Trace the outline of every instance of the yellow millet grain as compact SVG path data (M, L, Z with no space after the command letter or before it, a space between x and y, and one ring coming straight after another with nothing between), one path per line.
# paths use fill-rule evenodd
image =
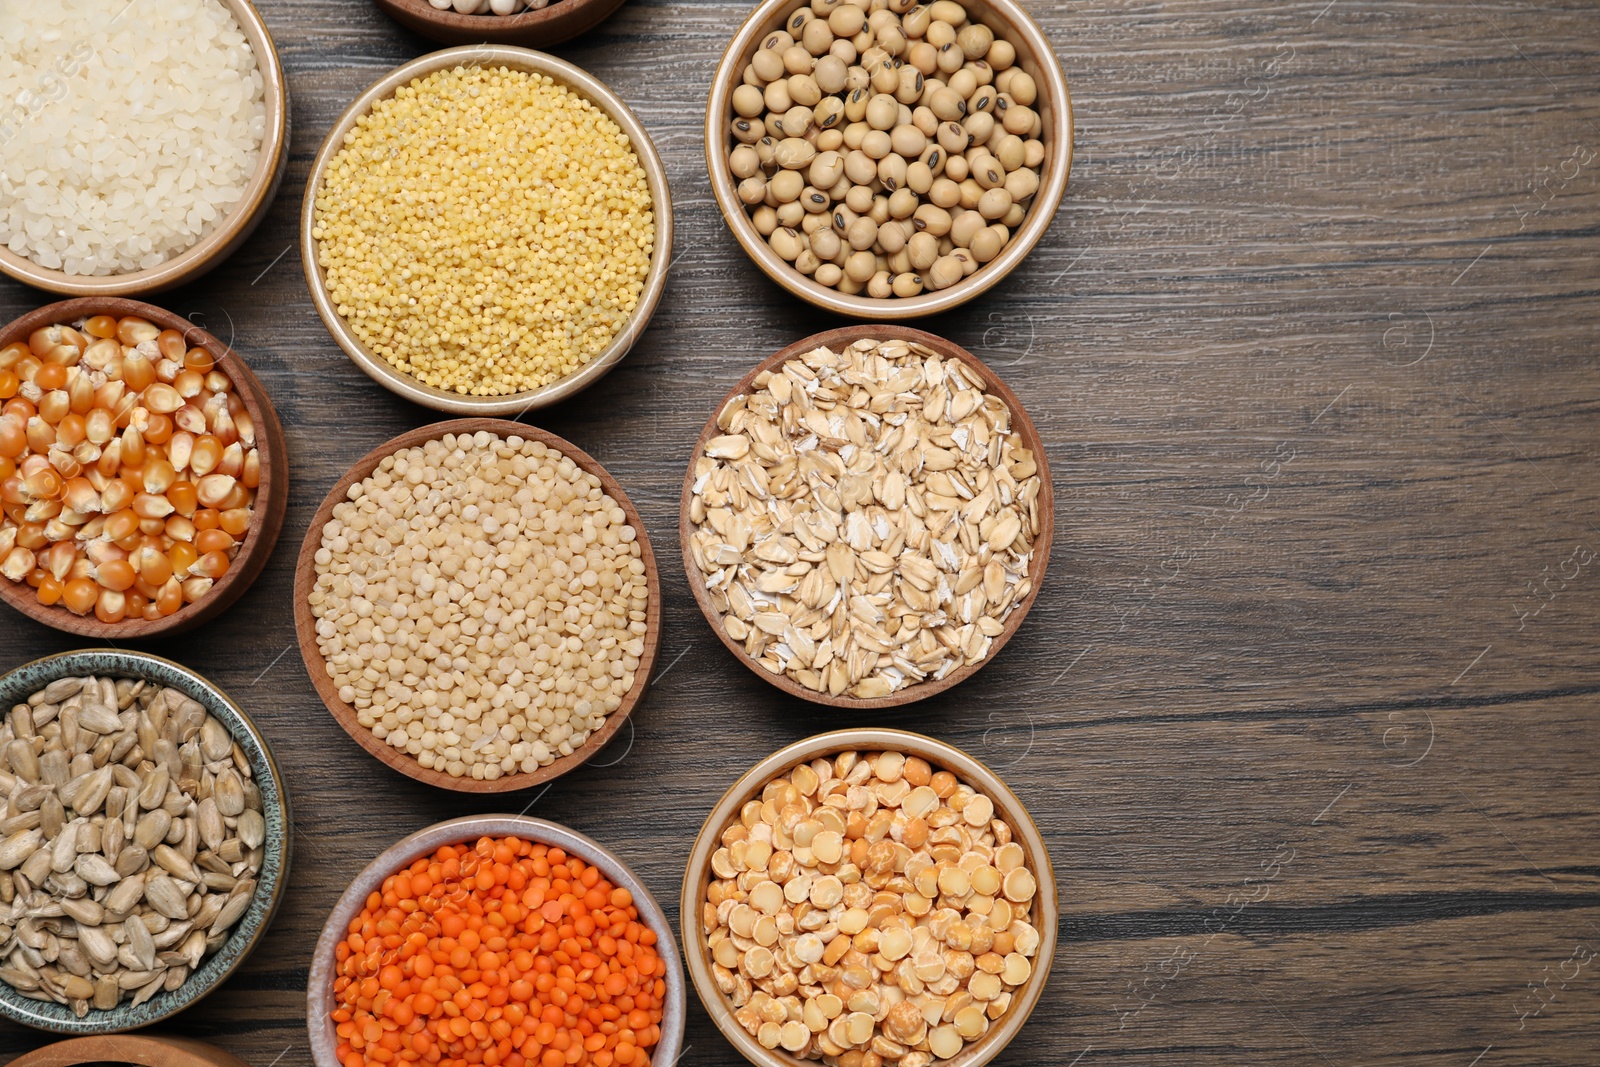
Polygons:
M634 683L647 630L648 582L640 544L624 510L594 476L542 442L481 432L448 436L389 455L335 507L314 556L316 581L308 597L328 674L363 726L382 742L417 758L422 766L481 780L535 770L577 750L616 711Z
M361 117L330 161L316 200L313 232L331 300L365 345L394 367L434 387L466 395L497 396L538 388L576 370L604 351L625 326L638 303L655 245L654 213L647 177L626 133L596 105L547 76L507 69L463 66L415 79Z

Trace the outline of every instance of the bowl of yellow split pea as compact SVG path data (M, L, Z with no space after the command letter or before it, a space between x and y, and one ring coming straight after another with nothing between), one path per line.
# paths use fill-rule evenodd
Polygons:
M512 416L565 399L600 379L624 357L647 325L664 289L673 240L670 192L660 159L643 125L618 96L590 74L554 56L519 47L479 45L440 50L398 67L361 94L335 123L313 162L301 212L302 259L313 302L333 337L357 366L385 388L426 407L469 416Z

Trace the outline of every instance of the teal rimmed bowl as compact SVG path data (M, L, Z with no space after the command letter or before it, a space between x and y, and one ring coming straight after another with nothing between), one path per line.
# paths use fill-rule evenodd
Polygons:
M110 1034L139 1028L161 1021L193 1005L214 990L239 967L259 943L285 893L290 865L290 810L281 775L265 739L247 714L216 685L182 665L151 654L106 648L67 652L29 662L0 677L0 709L8 710L60 677L95 675L143 680L177 689L203 705L207 712L224 724L248 760L261 797L266 830L263 861L254 898L226 942L174 991L162 991L135 1009L129 1001L109 1010L92 1009L81 1020L65 1005L30 999L0 981L0 1016L39 1029L68 1034ZM9 908L0 904L0 911L9 915Z

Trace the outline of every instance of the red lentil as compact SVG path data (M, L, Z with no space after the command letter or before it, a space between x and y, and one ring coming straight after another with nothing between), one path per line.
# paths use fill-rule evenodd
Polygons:
M659 1039L665 992L665 961L655 952L656 933L640 922L629 890L612 885L596 868L562 850L515 837L481 838L474 845L445 846L389 877L369 898L336 950L335 1021L342 1067L415 1063L517 1067L649 1067L649 1051Z

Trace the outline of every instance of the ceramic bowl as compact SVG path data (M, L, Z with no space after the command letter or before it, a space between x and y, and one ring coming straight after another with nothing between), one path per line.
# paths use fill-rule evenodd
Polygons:
M106 297L155 294L193 281L223 262L253 233L273 201L288 163L290 130L290 110L285 73L265 23L249 0L220 0L236 20L255 55L262 78L265 112L265 129L255 169L241 197L223 220L191 247L155 267L127 273L101 276L74 275L43 267L0 244L0 271L29 285L62 295Z
M961 0L970 18L989 26L998 38L1011 42L1017 52L1016 65L1033 77L1039 94L1034 107L1042 119L1045 154L1038 189L1024 221L998 256L955 285L909 298L876 299L863 294L850 296L814 281L777 254L758 230L737 193L737 182L730 169L732 97L761 41L805 4L805 0L765 0L752 11L727 48L713 81L706 109L705 142L706 160L713 192L739 244L761 270L789 292L815 306L851 318L893 322L923 317L954 308L979 296L1014 271L1046 232L1064 196L1073 155L1072 105L1065 77L1046 36L1018 0Z
M368 453L333 487L312 519L302 546L295 573L294 613L301 654L315 689L341 728L378 760L413 779L441 788L470 793L509 792L542 784L582 765L609 742L642 699L659 646L661 622L661 599L658 569L642 519L616 480L592 457L560 437L522 423L488 419L465 419L438 423L402 434ZM317 642L317 621L308 599L316 584L315 555L321 545L323 529L337 504L348 499L348 489L372 473L381 461L394 452L451 434L466 434L480 431L541 441L599 479L605 492L623 509L640 545L648 589L647 630L634 682L620 705L577 751L535 771L481 780L423 767L417 759L377 739L370 730L359 722L357 710L340 697Z
M671 1067L687 1049L682 1046L686 1014L686 983L681 960L666 917L647 886L619 858L599 843L562 825L542 819L517 815L469 816L438 823L410 835L380 854L358 875L333 908L314 949L307 988L307 1019L312 1060L316 1067L340 1067L336 1054L338 1039L329 1014L334 1008L335 951L367 900L391 874L446 845L476 842L477 838L513 836L559 848L598 868L610 882L631 892L642 923L657 934L656 951L668 966L660 1042L650 1050L650 1063Z
M618 9L624 0L554 0L543 8L507 16L457 13L451 6L441 11L426 0L375 0L380 10L407 28L427 38L449 45L460 45L487 42L535 48L546 48L566 41L595 27Z
M801 764L853 750L861 753L889 750L924 759L936 770L946 770L993 801L996 818L1007 822L1024 851L1024 864L1038 882L1028 920L1041 934L1030 977L1015 990L1009 1009L984 1034L951 1059L938 1061L948 1067L979 1067L996 1059L1021 1030L1040 997L1054 961L1059 913L1055 875L1042 836L1020 800L997 774L958 748L919 734L889 729L849 729L820 734L784 747L756 764L726 792L713 808L698 835L688 861L681 892L680 920L687 967L695 988L716 1026L745 1058L760 1067L806 1067L815 1061L798 1059L781 1049L766 1049L735 1020L731 1001L719 990L714 979L703 912L712 864L723 830L738 819L745 802L760 799L765 785Z
M1047 569L1053 537L1053 486L1044 447L1037 431L1018 398L984 362L965 349L945 339L910 327L884 324L843 327L810 336L792 344L754 366L714 408L691 453L680 502L680 540L689 587L714 633L736 658L759 677L790 695L833 708L866 709L899 706L933 696L968 678L992 660L1019 629L1038 596ZM731 400L750 391L757 376L824 345L837 352L863 337L879 340L901 339L920 343L947 359L958 359L979 375L989 393L999 396L1011 411L1013 430L1033 454L1041 484L1039 495L1039 527L1029 571L1031 590L1006 619L1003 630L993 638L986 656L939 679L909 685L883 697L864 698L814 691L784 675L772 674L744 652L743 644L729 636L721 615L711 601L704 577L694 560L690 540L696 528L689 514L693 498L695 466L709 440L719 433L716 418Z
M128 620L104 624L92 614L79 616L61 605L41 605L32 587L0 578L0 599L41 624L78 636L114 641L146 639L179 633L214 619L248 589L266 565L280 533L288 499L288 448L279 419L262 385L236 351L210 333L170 311L137 300L108 297L82 297L42 307L0 328L0 347L27 339L34 330L53 324L68 324L98 314L142 317L164 329L182 331L190 347L202 347L211 353L217 368L228 376L253 419L260 461L260 476L250 525L228 569L203 598L160 620Z
M419 405L462 416L513 416L561 401L596 382L620 362L644 331L664 291L673 238L671 196L665 172L649 134L620 97L592 75L561 59L524 48L483 44L446 49L420 57L393 70L361 94L331 127L312 165L302 208L300 235L303 265L314 305L336 342L362 371L385 388ZM471 396L432 387L390 365L362 342L332 302L314 236L315 200L332 157L343 147L344 136L377 101L393 96L397 89L428 74L465 65L505 67L547 75L584 97L610 116L628 137L648 178L656 235L652 261L635 311L607 348L577 370L538 389L499 396ZM494 16L470 16L475 19L492 20Z
M254 899L225 944L176 990L160 993L136 1008L128 1001L109 1011L92 1010L81 1020L65 1005L28 999L0 982L0 1016L32 1027L67 1034L113 1034L154 1024L196 1004L231 976L258 945L283 898L288 882L291 853L291 814L281 775L266 740L252 720L225 692L204 677L180 664L149 654L106 648L63 653L26 663L0 678L0 707L11 708L58 678L90 675L140 679L177 689L203 705L208 713L225 725L246 755L262 798L266 826L265 855Z

